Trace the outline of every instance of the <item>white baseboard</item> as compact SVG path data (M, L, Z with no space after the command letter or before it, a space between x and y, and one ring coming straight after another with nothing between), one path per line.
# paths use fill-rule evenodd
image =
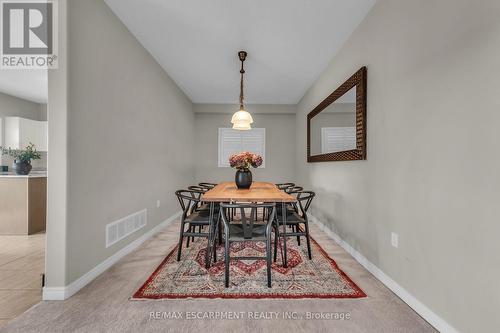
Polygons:
M67 286L63 287L43 287L43 300L65 300L72 296L113 265L125 256L140 246L140 245L160 231L180 216L183 212L178 212L147 232L96 266L78 279Z
M324 232L337 243L357 261L387 287L399 297L424 319L441 332L458 333L458 331L417 299L401 286L387 275L380 269L372 263L335 233L315 217L308 214L310 221L316 224Z
M43 287L42 298L44 300L64 300L68 297L65 296L66 294L67 287Z

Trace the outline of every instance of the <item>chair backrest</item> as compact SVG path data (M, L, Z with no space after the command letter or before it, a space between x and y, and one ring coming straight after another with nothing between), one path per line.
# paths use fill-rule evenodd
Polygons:
M295 186L295 183L278 183L280 184L275 184L279 190L285 190L287 188Z
M200 203L200 196L201 194L195 191L189 190L179 190L175 192L176 197L177 195L178 200L183 212L184 216L185 217L190 214L195 207Z
M315 196L315 192L309 191L298 191L300 192L295 192L295 193L297 197L297 202L300 210L303 217L307 218L307 212L311 204L313 199Z
M194 186L189 186L188 189L189 190L201 193L207 192L208 190L207 188L196 185L192 185Z
M188 189L189 191L193 192L194 195L199 199L200 199L202 195L206 192L207 192L207 189L194 185L195 186L189 186Z
M241 223L243 229L244 239L251 239L252 237L254 226L263 224L257 224L257 210L260 208L266 209L270 209L271 211L265 224L268 230L272 227L272 223L275 217L276 212L275 207L275 203L253 204L229 204L221 203L220 205L221 209L220 213L224 224L227 231L228 232L231 221L227 217L230 210L235 209L241 218L235 222Z
M303 187L299 186L294 186L296 185L288 187L284 190L284 191L289 194L299 193L299 192L303 191Z
M211 189L215 187L218 184L210 183L202 182L198 184L199 186L207 189Z

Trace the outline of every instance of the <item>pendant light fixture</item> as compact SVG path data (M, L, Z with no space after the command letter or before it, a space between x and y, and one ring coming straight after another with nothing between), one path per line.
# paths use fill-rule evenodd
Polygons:
M250 113L245 110L244 101L244 84L243 77L245 73L244 66L244 62L247 55L247 51L239 51L238 56L241 62L241 67L240 72L241 76L240 87L240 97L239 99L240 107L239 111L235 112L232 117L231 123L233 124L233 129L238 130L250 130L253 119Z

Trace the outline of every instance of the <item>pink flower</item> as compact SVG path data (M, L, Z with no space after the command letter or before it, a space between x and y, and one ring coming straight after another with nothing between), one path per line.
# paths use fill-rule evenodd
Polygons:
M229 161L230 165L232 168L243 169L248 169L251 167L256 168L262 165L263 161L262 157L259 155L248 152L240 152L242 153L235 154L230 156Z
M252 167L256 168L262 165L263 161L262 157L260 155L254 154L252 156L252 161L251 163Z

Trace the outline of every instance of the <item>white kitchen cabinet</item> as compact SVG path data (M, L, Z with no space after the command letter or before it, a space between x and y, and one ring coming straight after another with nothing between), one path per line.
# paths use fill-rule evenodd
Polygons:
M47 121L39 121L18 117L6 117L4 120L5 141L3 146L15 149L24 149L30 142L34 144L36 149L43 152L48 151L48 128Z

